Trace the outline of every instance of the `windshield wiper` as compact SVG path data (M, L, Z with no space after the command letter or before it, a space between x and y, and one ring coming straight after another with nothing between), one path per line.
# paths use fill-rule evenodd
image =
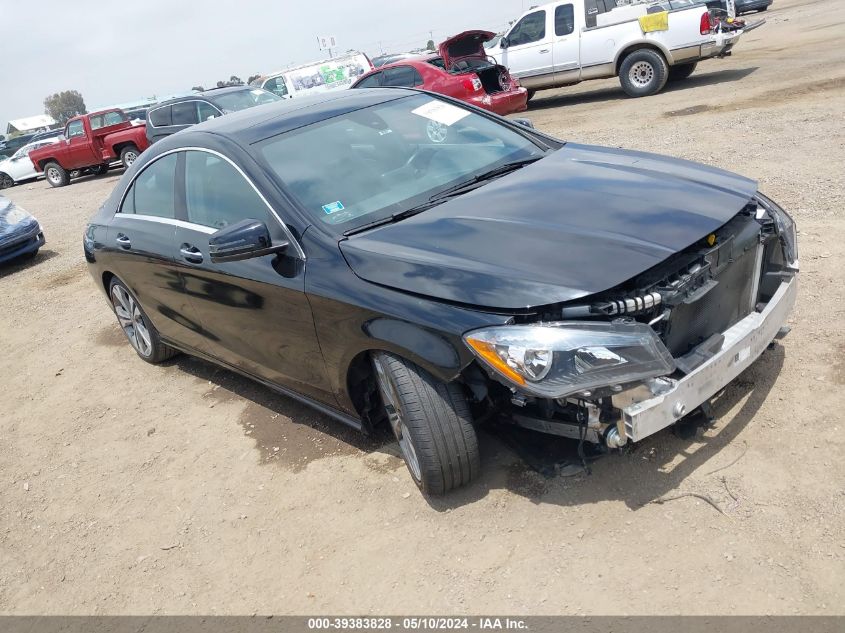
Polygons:
M516 170L524 166L540 160L544 156L535 156L527 158L509 162L475 176L468 180L438 192L430 197L427 201L391 215L343 232L344 236L349 236L380 226L400 221L438 205L450 198L455 197L475 188L483 183Z
M433 195L429 201L438 201L458 195L472 189L477 185L507 174L520 168L540 160L544 156L535 156L527 158L509 162L477 175L468 180L441 191Z

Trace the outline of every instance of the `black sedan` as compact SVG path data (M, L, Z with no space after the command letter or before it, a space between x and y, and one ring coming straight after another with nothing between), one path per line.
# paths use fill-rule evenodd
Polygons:
M475 423L495 415L503 421L613 449L655 433L696 409L748 367L779 333L795 298L797 263L794 222L779 206L758 192L753 181L724 171L657 155L561 142L527 127L438 95L403 88L347 91L262 106L207 122L158 142L133 164L86 230L83 249L95 282L105 293L129 341L142 359L156 364L181 351L216 362L300 400L366 433L385 421L391 425L414 481L426 493L439 494L469 482L480 472Z
M24 257L34 257L45 243L44 235L40 224L34 217L7 198L0 196L0 264Z

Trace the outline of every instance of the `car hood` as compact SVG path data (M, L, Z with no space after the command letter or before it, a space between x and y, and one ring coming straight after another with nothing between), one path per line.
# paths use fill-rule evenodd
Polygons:
M0 196L0 244L4 239L30 229L37 224L37 220L27 212L5 197Z
M610 289L645 271L724 225L747 204L756 191L755 181L721 170L682 160L641 152L568 144L542 160L410 218L354 236L339 245L351 269L364 280L416 294L491 309L514 310L566 301Z
M495 33L490 31L476 30L471 30L463 32L448 39L439 44L438 51L443 60L447 69L451 67L454 62L460 59L471 57L486 58L487 54L483 44L495 37Z

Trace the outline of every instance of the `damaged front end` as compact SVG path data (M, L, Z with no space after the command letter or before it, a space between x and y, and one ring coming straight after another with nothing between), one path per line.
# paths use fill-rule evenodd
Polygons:
M515 318L512 324L467 332L463 339L495 382L480 380L480 372L472 370L464 377L477 399L485 400L517 426L618 448L670 426L705 403L757 359L771 342L789 329L783 327L796 298L798 263L795 224L787 213L759 192L736 216L714 232L647 271L610 290L577 301L551 306L538 313Z

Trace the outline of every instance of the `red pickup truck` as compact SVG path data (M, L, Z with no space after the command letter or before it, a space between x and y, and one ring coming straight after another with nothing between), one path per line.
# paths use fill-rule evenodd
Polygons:
M108 169L109 163L119 158L125 167L129 167L143 150L150 146L146 136L145 126L133 126L124 112L118 109L111 109L74 117L67 122L63 139L58 143L30 152L29 156L37 172L43 171L48 182L55 188L69 184L71 172L87 168L91 168L95 173L105 173Z

